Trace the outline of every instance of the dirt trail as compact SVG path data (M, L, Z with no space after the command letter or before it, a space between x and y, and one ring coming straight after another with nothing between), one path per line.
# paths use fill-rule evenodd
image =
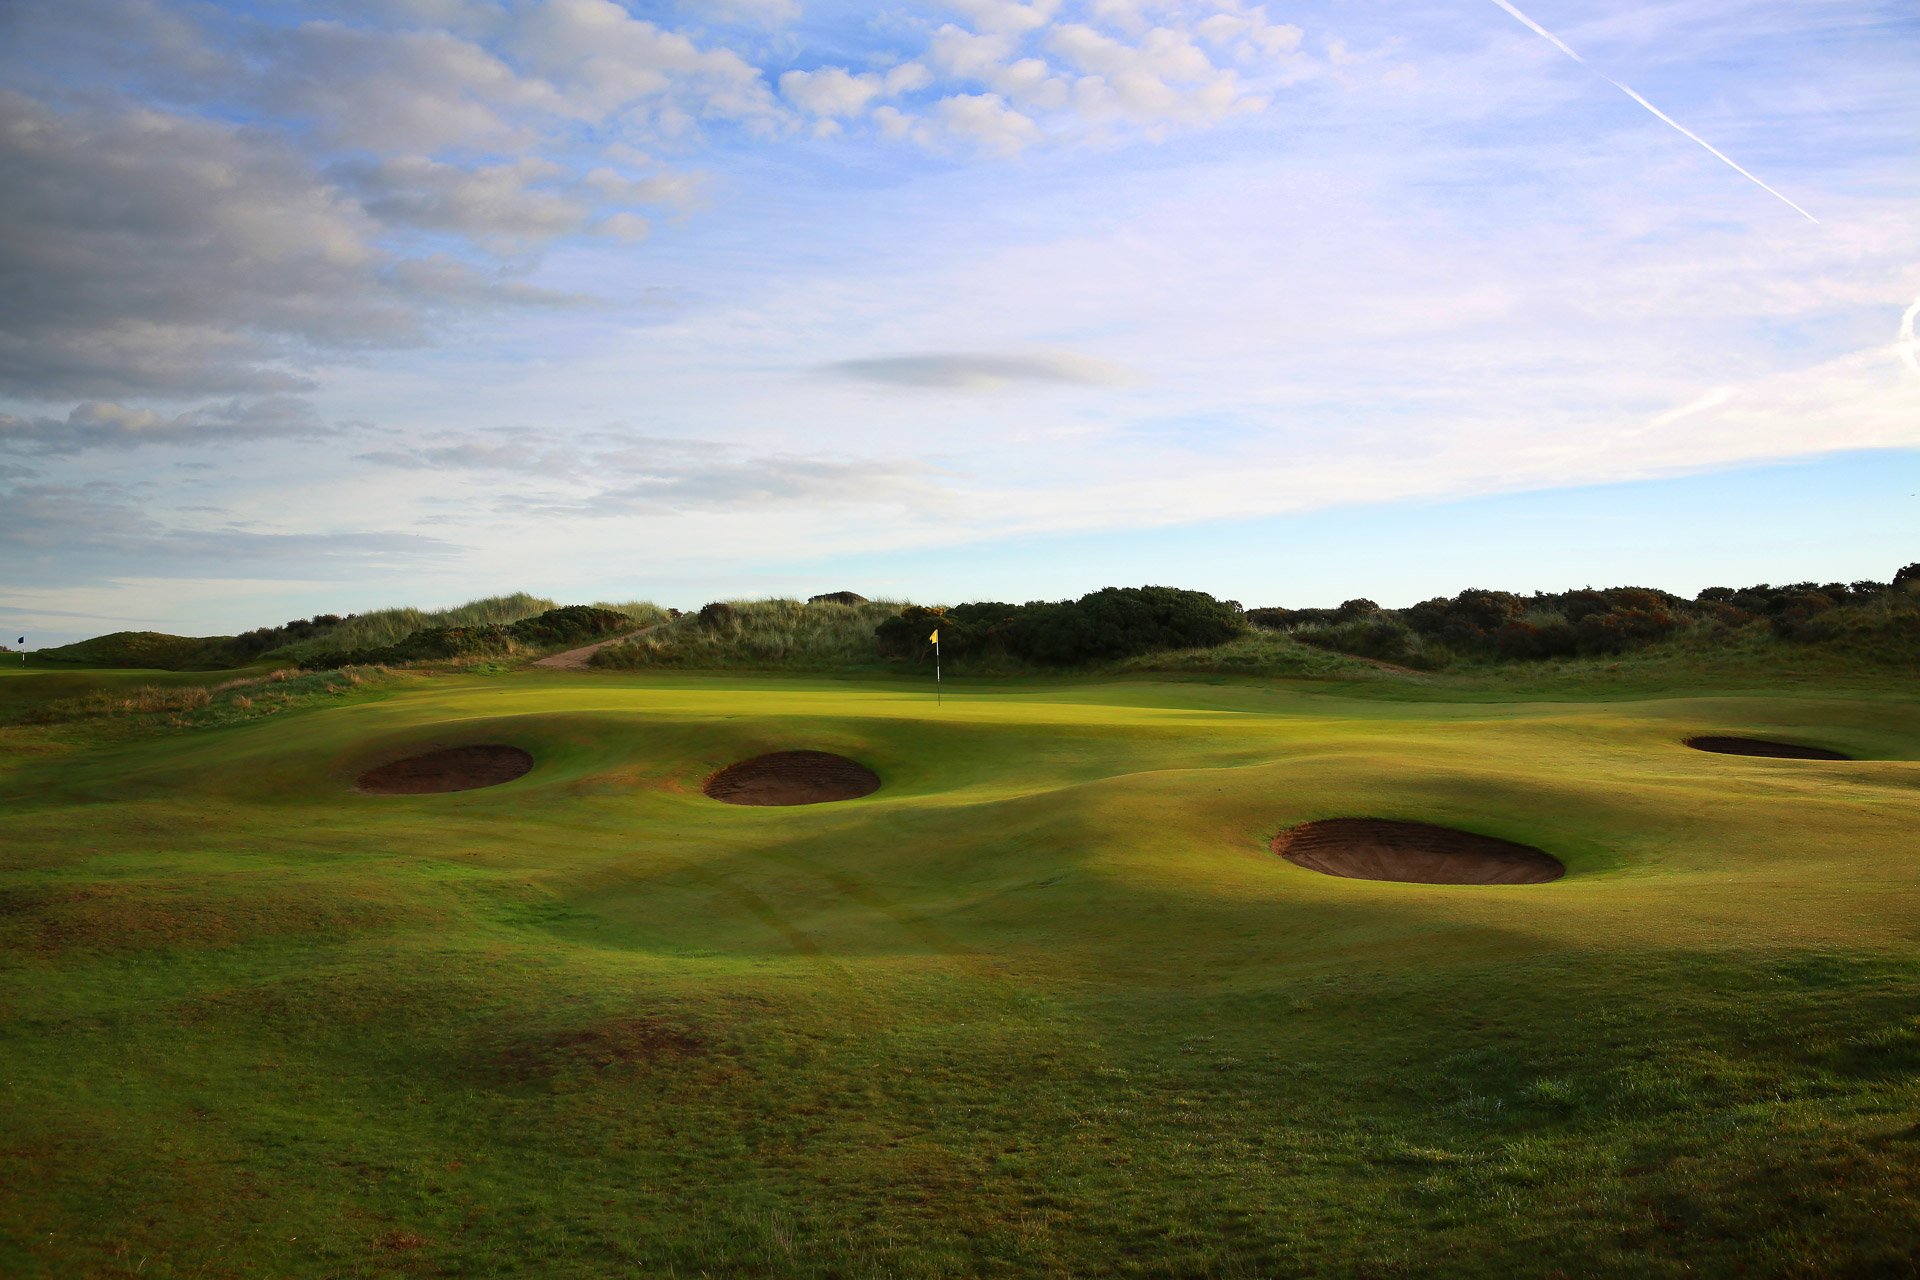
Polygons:
M646 627L586 646L554 654L535 661L531 665L537 667L577 670L589 669L592 655L602 648L651 631L654 627Z

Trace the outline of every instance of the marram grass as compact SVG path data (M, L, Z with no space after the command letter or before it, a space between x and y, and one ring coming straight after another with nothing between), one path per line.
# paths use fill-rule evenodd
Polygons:
M97 721L0 729L0 1274L21 1277L1853 1276L1910 1274L1920 1242L1919 706L1910 687L1579 700L1486 698L1424 686L1120 681L955 682L937 707L925 682L535 671L519 675L423 674L237 722L112 736ZM1432 821L1538 845L1570 867L1554 884L1486 888L1386 884L1319 877L1267 852L1278 829L1341 814ZM732 760L792 746L838 751L871 766L885 784L867 799L781 811L714 804L699 783ZM484 741L523 746L537 767L503 787L438 796L359 796L356 772L409 751ZM1689 751L1680 740L1704 730L1796 739L1862 756L1853 764L1747 759Z

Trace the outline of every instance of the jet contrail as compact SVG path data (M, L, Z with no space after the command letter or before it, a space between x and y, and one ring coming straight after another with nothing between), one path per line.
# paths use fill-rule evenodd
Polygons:
M1492 0L1522 23L1557 47L1569 57L1633 99L1662 121L1692 140L1729 166L1813 222L1820 221L1795 203L1660 110L1631 88L1594 69L1572 48L1528 17L1507 0Z
M1904 313L1898 336L1903 360L1914 373L1920 374L1920 342L1916 342L1916 318L1920 316L1920 298L1916 300Z

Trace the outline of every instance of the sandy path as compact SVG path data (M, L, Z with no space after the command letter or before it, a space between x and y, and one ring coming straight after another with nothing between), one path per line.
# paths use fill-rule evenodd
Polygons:
M577 670L584 670L589 668L592 655L602 648L644 633L654 628L647 627L586 646L554 654L535 661L531 665L537 667Z

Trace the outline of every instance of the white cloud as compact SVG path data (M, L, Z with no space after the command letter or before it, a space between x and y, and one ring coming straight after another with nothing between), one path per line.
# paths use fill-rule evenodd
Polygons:
M7 305L0 308L0 390L37 397L284 390L303 388L306 380L274 364L286 342L325 345L417 339L416 311L382 274L390 258L373 243L377 228L353 200L316 178L293 149L272 137L144 108L66 116L14 93L0 97L0 269L9 284Z
M980 80L993 73L1011 54L1015 46L1014 38L1004 34L978 35L949 23L936 31L929 44L927 58L936 68L947 76L961 79Z
M1299 78L1304 68L1300 27L1270 22L1263 7L1213 6L1158 5L1160 22L1149 20L1142 6L1120 0L1102 0L1065 20L1056 5L1026 6L987 1L957 7L970 17L972 29L949 21L929 35L924 58L947 93L930 107L897 109L876 120L886 138L912 137L935 147L956 138L971 138L987 153L1010 154L1041 141L1108 141L1126 126L1157 138L1174 126L1198 126L1266 108L1267 98L1242 86L1239 68L1278 74L1283 82ZM1029 122L1031 129L994 111L989 98ZM1202 44L1217 50L1232 66L1216 64ZM987 92L950 92L958 86Z
M471 168L410 156L335 166L333 174L358 193L366 211L382 221L512 243L544 241L582 229L591 212L585 202L540 186L567 172L559 165L533 156L508 163Z
M977 28L991 32L1022 33L1045 25L1059 6L1056 0L1038 0L1028 4L1012 3L1007 0L947 0L949 7L967 16Z
M63 418L0 414L0 449L14 449L42 455L70 454L103 447L130 447L147 444L204 444L275 438L310 437L335 433L340 429L320 422L307 402L282 397L250 401L233 400L168 416L151 408L96 401L81 402Z
M902 460L753 452L713 442L600 432L575 442L559 443L540 433L513 430L492 439L362 454L364 460L388 467L466 474L482 484L510 481L508 489L493 491L493 502L499 511L524 515L605 517L701 510L755 510L804 503L816 506L857 505L936 496L926 482L926 465ZM553 482L545 491L530 490L525 482L529 476Z
M813 72L794 70L784 73L779 80L781 94L814 116L829 118L859 116L873 99L886 92L881 76L873 73L854 75L842 68L826 67Z
M759 69L735 50L719 46L703 47L692 38L637 18L611 0L546 0L519 11L509 46L536 71L557 86L571 109L601 120L619 111L625 124L675 135L697 120L769 120L777 115L777 106Z
M997 93L955 95L941 100L934 107L934 117L946 136L973 144L982 150L1003 154L1013 154L1040 140L1042 132L1032 119L1009 107Z

